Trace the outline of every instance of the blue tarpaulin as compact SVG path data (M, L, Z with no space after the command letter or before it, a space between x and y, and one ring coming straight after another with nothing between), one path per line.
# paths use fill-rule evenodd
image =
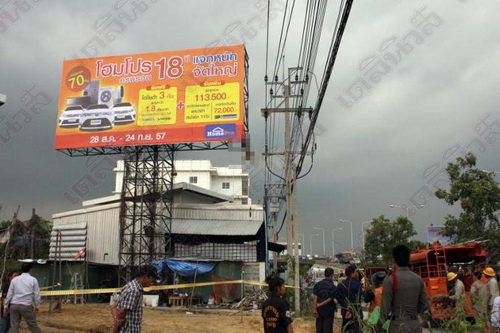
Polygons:
M197 262L199 263L191 262L179 261L167 259L161 259L163 260L158 260L153 263L157 269L158 273L162 272L164 264L165 264L177 274L181 276L188 277L196 275L200 275L212 271L215 266L215 263Z

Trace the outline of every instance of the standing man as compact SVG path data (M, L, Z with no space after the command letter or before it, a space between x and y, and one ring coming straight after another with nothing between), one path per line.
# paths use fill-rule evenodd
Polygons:
M262 310L262 315L264 323L264 333L293 333L293 327L292 323L293 321L291 317L288 302L282 297L285 293L285 287L284 280L277 276L271 276L267 281L269 288L269 298L263 303Z
M5 302L11 282L18 274L16 271L10 271L7 276L7 280L3 283L2 287L1 306L1 314L2 318L0 320L0 333L6 333L9 331L10 327L10 317L8 313L7 309L5 306Z
M347 278L340 283L337 287L336 294L336 298L341 307L342 325L342 332L347 333L356 333L360 332L360 322L363 318L361 307L362 286L359 280L359 274L355 265L350 265L344 270Z
M384 280L383 285L381 312L380 318L382 323L389 319L391 320L389 332L394 333L413 333L422 332L422 326L417 316L427 311L429 306L424 284L420 276L408 269L410 257L410 250L405 245L397 245L392 251L395 270Z
M143 267L136 278L124 286L121 290L120 297L118 301L111 310L114 318L113 328L113 332L128 333L140 333L142 325L143 303L143 289L152 285L157 276L157 272L155 268L151 266Z
M316 319L316 333L333 333L333 325L336 308L334 297L336 288L332 280L334 271L331 267L325 268L325 279L315 284L313 291L313 315Z
M458 279L458 275L456 273L452 272L448 272L447 275L447 281L453 285L453 291L449 298L454 301L455 301L455 308L457 312L458 316L460 311L465 311L465 287L462 281Z
M474 281L471 287L470 291L473 305L473 309L474 315L476 322L481 322L486 325L487 321L487 315L486 311L487 307L487 291L486 286L481 280L482 276L481 272L478 271L473 273Z
M372 281L375 287L374 294L374 299L370 301L369 310L368 310L370 314L373 312L376 307L380 307L381 306L383 287L382 287L384 279L386 278L386 273L383 271L378 271L372 275Z
M10 314L11 328L9 332L16 333L19 331L19 326L21 319L21 317L25 319L31 332L40 332L36 318L36 314L40 305L41 298L40 291L37 279L31 276L32 270L32 263L23 263L21 270L22 274L14 278L11 282L5 302L5 307L7 314Z
M483 270L483 274L485 275L488 280L487 286L488 303L487 301L488 318L491 318L492 309L493 307L495 298L499 296L499 292L498 283L495 277L497 275L496 274L492 267L488 267Z

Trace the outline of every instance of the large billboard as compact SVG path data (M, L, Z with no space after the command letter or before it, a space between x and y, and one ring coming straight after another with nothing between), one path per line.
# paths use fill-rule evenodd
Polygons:
M55 149L63 149L114 146L149 145L175 143L187 143L211 141L238 141L243 139L245 114L244 106L245 50L243 45L233 45L207 48L69 60L63 62L55 141Z
M450 244L452 243L452 237L441 235L441 231L446 227L442 226L428 226L427 229L427 241L428 243L432 243L435 241L439 241L439 243L443 245Z

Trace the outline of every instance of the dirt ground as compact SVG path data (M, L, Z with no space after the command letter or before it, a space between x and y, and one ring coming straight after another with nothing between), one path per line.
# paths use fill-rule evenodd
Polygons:
M184 311L160 308L145 308L144 312L142 332L181 332L191 333L195 332L244 333L262 332L262 321L259 312L245 312L242 317L240 313L232 311L213 313L200 313L188 314ZM43 304L38 315L38 322L42 332L109 332L111 325L111 317L108 304L87 304L83 305L63 304L61 313L48 314L48 304ZM314 321L297 318L294 322L294 332L315 332ZM30 332L23 321L21 332ZM337 326L335 332L341 332Z

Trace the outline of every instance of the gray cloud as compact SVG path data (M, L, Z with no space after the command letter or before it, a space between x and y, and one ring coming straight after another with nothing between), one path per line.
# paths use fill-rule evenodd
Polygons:
M500 4L491 1L477 6L471 1L421 2L384 1L355 2L319 120L325 129L317 138L318 147L313 171L299 183L301 231L305 236L307 249L312 226L345 228L335 234L340 250L349 246L349 225L337 223L339 217L354 221L355 234L361 231L361 222L381 214L394 218L406 211L388 208L390 204L407 204L411 196L427 182L422 173L434 163L447 164L442 154L454 144L466 145L478 135L474 129L480 119L488 114L500 122L496 91L500 87L499 42L497 36L500 26L497 17ZM98 19L111 12L118 1L38 1L25 0L33 7L24 13L0 35L0 92L8 95L8 103L0 108L0 115L10 116L26 106L20 100L24 90L34 85L53 100L0 147L1 218L11 217L18 204L22 204L22 213L27 219L33 206L46 218L57 212L80 208L63 197L79 178L90 172L87 158L71 158L53 150L62 60L74 56L94 35ZM250 59L250 126L253 148L257 156L262 153L264 123L259 110L263 107L265 63L265 29L255 23L244 33L238 30L259 14L258 1L240 1L236 7L233 1L145 1L149 7L114 40L99 50L99 56L201 47L218 40L245 40ZM424 6L444 20L442 24L387 74L350 108L344 107L337 99L362 72L359 68L361 61L379 50L380 44L392 36L401 37L413 27L410 21L415 10ZM429 198L427 205L412 216L423 240L425 226L431 223L441 224L444 216L450 209L441 201ZM214 153L181 153L180 158L212 158L217 164L234 164L242 161L239 153L218 152ZM480 167L500 171L497 155L500 145L500 139L478 154ZM113 177L110 173L91 189L84 199L108 195L113 189ZM300 29L293 31L288 41L286 66L295 66L294 53L300 38ZM325 36L333 30L333 19L338 3L330 3L325 24ZM275 16L271 27L271 51L275 51L281 19ZM324 40L316 66L319 81L329 41ZM5 2L0 11L8 9L14 2ZM5 132L5 121L0 123L0 135ZM310 100L316 96L314 83ZM327 250L331 243L327 230ZM318 241L314 251L321 251Z

